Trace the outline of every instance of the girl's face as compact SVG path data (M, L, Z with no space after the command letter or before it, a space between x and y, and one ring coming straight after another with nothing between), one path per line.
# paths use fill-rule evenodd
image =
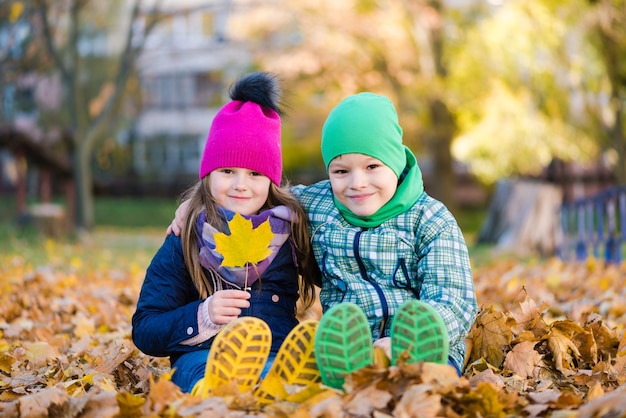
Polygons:
M330 162L328 170L333 193L336 199L357 216L369 216L374 214L392 198L397 188L398 179L392 169L387 166L377 159L363 154L352 153L338 156Z
M271 182L269 178L255 171L242 168L233 167L216 169L210 173L209 178L210 191L217 204L226 209L244 215L250 215L257 214L267 201Z

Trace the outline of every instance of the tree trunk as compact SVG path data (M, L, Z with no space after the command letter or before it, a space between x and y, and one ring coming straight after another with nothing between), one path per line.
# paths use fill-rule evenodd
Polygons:
M560 187L552 184L537 181L515 180L508 179L499 181L490 204L488 213L479 233L478 242L494 245L496 250L513 253L521 257L538 254L542 256L548 256L553 255L561 243L562 236L559 215L563 195Z
M97 140L108 130L125 93L125 88L141 46L133 45L134 34L133 25L141 10L141 0L135 0L125 36L125 44L119 58L118 68L110 79L114 82L114 89L98 113L94 115L89 114L89 99L81 87L90 76L85 72L81 60L78 45L81 39L81 26L86 23L80 21L82 13L89 2L82 0L72 0L69 4L68 25L63 25L66 32L66 44L61 47L57 47L49 13L49 9L54 2L42 1L37 2L37 11L41 19L45 46L62 78L71 130L75 136L68 141L75 187L75 212L74 223L79 233L89 232L95 225L93 186L91 163L91 156ZM160 19L152 19L143 32L144 40ZM149 15L157 16L162 1L156 1ZM100 89L106 88L106 84L101 84Z
M614 112L615 116L615 120L611 128L609 133L612 145L616 152L617 156L617 161L615 170L615 174L618 184L622 185L626 184L626 139L624 135L623 128L622 118L624 115L624 107L619 99L615 99L615 108Z
M88 148L84 142L78 142L76 149L72 157L72 168L76 186L76 215L75 224L79 233L90 231L94 225L94 200L92 188L92 176L90 164L90 154Z
M433 159L433 178L429 190L429 194L441 201L454 213L457 205L456 197L454 192L455 184L451 146L455 130L454 119L445 102L443 91L437 86L442 84L447 75L443 62L444 37L443 28L444 5L441 0L427 2L409 2L414 17L413 30L413 37L419 50L420 58L420 69L424 78L431 80L429 94L431 98L428 103L431 123L430 127L431 131L426 134L426 140L429 153Z
M596 8L601 23L597 27L597 31L601 44L600 48L610 84L610 106L614 119L610 126L605 127L613 148L617 155L617 164L615 170L615 174L618 184L626 184L626 139L623 129L624 105L623 99L625 84L625 74L623 57L623 22L624 18L623 7L609 1L598 2Z
M433 125L431 134L428 141L429 152L433 158L433 180L429 192L434 197L443 202L451 212L455 213L457 206L457 200L454 192L455 188L455 178L453 166L453 160L451 152L451 145L454 133L454 120L445 103L438 99L430 100L429 106Z

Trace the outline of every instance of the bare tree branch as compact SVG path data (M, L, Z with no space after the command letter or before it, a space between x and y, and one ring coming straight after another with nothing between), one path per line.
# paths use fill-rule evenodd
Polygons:
M141 13L141 0L136 0L135 4L133 7L128 30L126 36L124 48L120 57L115 86L113 94L109 97L102 110L94 119L92 123L92 132L87 139L90 142L86 145L91 147L98 137L95 133L104 127L106 121L111 114L117 103L122 97L127 82L137 58L145 43L145 40L160 20L158 19L151 19L148 25L145 27L143 40L139 46L133 48L133 39L135 35L136 26L134 25ZM149 15L156 15L160 9L161 1L157 1Z
M81 104L77 83L79 82L80 74L78 43L80 35L80 11L88 2L88 0L73 0L70 6L70 22L68 42L68 61L66 87L69 89L68 99L69 98L70 117L72 127L76 129L79 125L82 116L85 117L85 110Z
M43 36L45 45L48 52L52 58L60 72L63 79L65 80L69 79L69 72L66 66L65 66L58 50L54 44L48 15L49 11L47 0L36 0L37 10L38 11L42 22Z

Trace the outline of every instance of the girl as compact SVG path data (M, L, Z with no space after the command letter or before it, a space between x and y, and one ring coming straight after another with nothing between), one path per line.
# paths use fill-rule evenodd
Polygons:
M132 322L132 340L143 353L155 356L169 356L173 372L172 380L185 392L193 392L206 396L218 386L236 381L241 392L252 389L260 377L268 373L280 374L286 360L315 365L311 350L304 353L294 341L302 338L311 345L316 322L297 323L296 302L300 298L305 308L311 305L315 295L314 284L320 276L310 248L307 222L303 210L289 192L279 187L282 175L281 136L281 112L278 105L280 92L275 78L266 73L253 73L237 81L230 90L231 102L222 107L212 122L199 170L199 182L185 193L189 204L180 237L168 236L148 267ZM310 371L306 381L319 379L317 371ZM254 258L232 262L250 252ZM280 361L272 362L281 349ZM261 390L256 393L262 397L270 396ZM253 236L261 236L260 241L251 242Z

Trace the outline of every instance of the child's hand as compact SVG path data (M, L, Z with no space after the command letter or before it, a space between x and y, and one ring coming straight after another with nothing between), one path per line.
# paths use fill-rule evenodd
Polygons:
M215 324L226 324L238 318L241 313L241 309L249 308L250 304L249 300L250 296L250 293L242 290L231 289L233 290L220 290L214 293L208 300L207 307L210 319Z
M391 358L391 338L389 337L384 337L374 341L373 346L382 348L387 356L387 357Z
M175 212L175 216L171 223L168 227L166 232L168 236L172 233L177 236L180 236L184 222L184 218L187 211L188 210L189 200L184 200L178 207Z

